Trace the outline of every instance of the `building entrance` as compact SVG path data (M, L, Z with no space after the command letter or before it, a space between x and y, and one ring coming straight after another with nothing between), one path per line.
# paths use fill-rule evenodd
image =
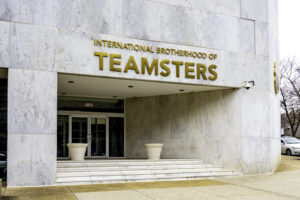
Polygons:
M67 146L68 143L87 143L88 145L85 157L88 158L93 158L124 157L124 118L123 114L111 113L85 113L67 112L61 111L63 112L58 112L58 121L57 130L58 134L57 141L57 152L58 158L69 158L69 154Z

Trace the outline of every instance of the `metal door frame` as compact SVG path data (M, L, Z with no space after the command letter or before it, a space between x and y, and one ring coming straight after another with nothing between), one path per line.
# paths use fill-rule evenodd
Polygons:
M89 120L89 124L88 124L90 131L89 129L88 140L88 154L87 158L107 158L108 148L108 144L107 140L109 128L108 130L108 121L107 117L100 116L102 117L96 116L92 116L90 115L88 116ZM91 156L91 151L92 143L91 145L92 140L91 142L92 137L91 128L91 118L98 118L105 119L106 131L105 129L106 133L105 140L106 138L105 145L106 145L105 156Z
M70 141L70 116L68 115L62 114L58 114L56 115L67 116L68 118L68 134L67 135L69 143ZM66 159L70 159L70 158L69 151L67 157L57 157L58 160L62 160L68 158Z

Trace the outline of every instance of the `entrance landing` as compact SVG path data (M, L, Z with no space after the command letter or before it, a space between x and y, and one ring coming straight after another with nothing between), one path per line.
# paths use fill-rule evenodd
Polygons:
M111 183L141 182L160 181L172 181L196 179L203 179L227 176L236 176L242 174L235 173L231 170L227 170L222 167L204 163L200 160L194 159L163 159L155 161L140 159L133 160L129 159L125 159L121 160L96 160L74 161L57 161L57 172L56 185L81 185L88 184Z

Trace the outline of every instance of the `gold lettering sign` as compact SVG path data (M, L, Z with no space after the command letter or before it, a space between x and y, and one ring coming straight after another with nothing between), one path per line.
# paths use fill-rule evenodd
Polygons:
M94 52L94 56L97 56L99 60L99 70L104 70L104 59L108 59L109 63L109 70L113 72L120 72L127 73L130 71L139 74L145 75L145 74L158 76L167 77L171 74L172 70L171 69L175 70L177 78L180 78L180 71L183 70L184 78L189 79L201 79L205 80L214 81L218 78L217 70L218 66L214 64L206 65L198 62L185 62L178 60L161 59L155 58L149 60L145 57L141 57L140 59L136 59L133 55L126 58L126 62L123 64L121 60L122 56L121 54L114 54L100 51L102 52ZM187 57L200 60L207 60L213 61L217 59L217 54L208 54L204 52L188 51L189 50L176 49L161 47L156 47L155 49L151 46L121 42L117 41L106 40L102 40L94 39L94 45L99 47L112 48L123 50L156 54L171 55L183 57Z

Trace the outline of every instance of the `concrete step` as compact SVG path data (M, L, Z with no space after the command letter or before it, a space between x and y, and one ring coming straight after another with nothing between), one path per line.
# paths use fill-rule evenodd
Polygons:
M183 173L204 172L222 172L227 171L222 168L218 167L220 168L190 168L184 169L186 168L180 169L154 169L134 170L123 170L103 171L88 171L68 172L57 172L57 176L55 177L76 177L95 176L112 176L116 175L120 176L125 175L131 175L152 174L164 174L179 173ZM233 171L229 171L227 172L231 172Z
M230 176L239 175L241 174L234 173L230 170L227 170L220 166L214 166L210 164L206 164L199 160L183 159L185 160L163 160L153 161L152 160L140 160L100 160L72 161L57 161L57 174L56 183L59 185L74 185L83 184L106 183L138 182L158 181L167 180L167 181L174 180L182 180L197 179L210 178L224 176Z
M158 169L156 170L171 169L185 169L212 168L220 168L220 166L215 166L202 164L200 165L169 165L145 166L120 166L106 167L108 166L102 167L88 167L90 166L82 167L63 167L57 168L57 172L71 172L90 171L111 171L130 170L153 170Z
M100 163L98 162L105 163L112 163L119 162L117 163L124 162L156 162L154 163L161 162L184 162L188 161L193 162L202 162L202 160L196 159L163 159L157 160L139 159L86 159L81 161L63 160L58 160L57 163Z
M58 162L57 165L58 168L68 168L73 167L71 168L82 167L104 167L123 166L151 166L178 165L193 165L197 164L199 165L204 163L200 160L195 160L193 161L146 161L132 161L128 162L124 161L118 162L119 161L114 161L94 162L96 161L92 162L88 161L89 162Z
M83 184L107 183L112 183L133 182L141 182L156 181L169 180L167 181L174 180L182 180L199 179L212 178L226 176L235 176L240 175L240 174L229 172L215 172L211 173L205 172L207 173L184 173L168 174L164 174L142 175L135 175L113 176L108 176L92 177L94 176L86 177L71 177L57 178L57 184L60 185L66 185L70 184L74 185Z

